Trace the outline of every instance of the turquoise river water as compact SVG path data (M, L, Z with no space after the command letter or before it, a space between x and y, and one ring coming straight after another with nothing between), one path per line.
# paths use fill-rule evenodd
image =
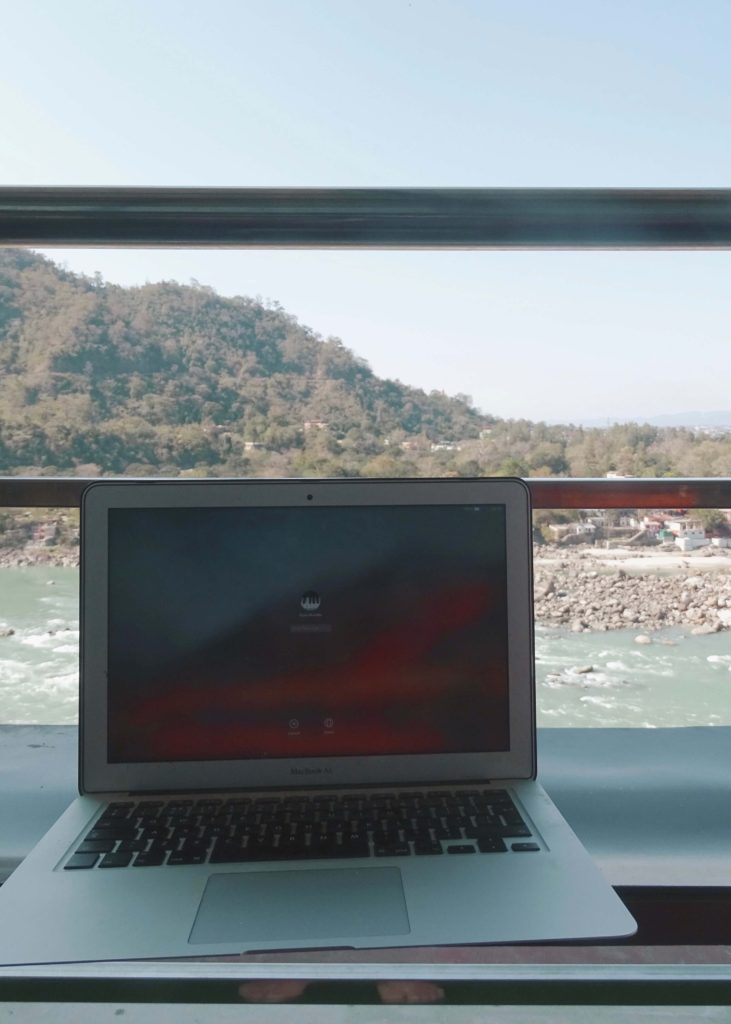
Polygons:
M623 726L650 727L731 724L731 631L696 637L680 630L654 634L650 645L637 645L634 631L573 634L539 626L536 632L538 725L543 726ZM74 724L78 717L78 570L67 568L0 568L0 723Z

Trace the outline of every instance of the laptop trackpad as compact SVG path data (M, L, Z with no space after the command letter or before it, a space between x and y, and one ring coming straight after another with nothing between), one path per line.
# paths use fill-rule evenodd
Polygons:
M190 944L273 941L409 934L410 930L400 870L394 867L372 868L352 868L269 871L215 874L208 879L189 940Z

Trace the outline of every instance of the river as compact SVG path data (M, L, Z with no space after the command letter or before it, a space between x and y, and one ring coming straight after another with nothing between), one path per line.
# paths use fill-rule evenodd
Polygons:
M536 632L538 726L582 727L617 726L653 727L695 725L731 725L731 631L696 637L679 628L652 634L652 644L639 645L635 642L636 630L573 633L539 625ZM78 717L78 570L71 568L32 567L0 570L0 722L11 724L76 724Z

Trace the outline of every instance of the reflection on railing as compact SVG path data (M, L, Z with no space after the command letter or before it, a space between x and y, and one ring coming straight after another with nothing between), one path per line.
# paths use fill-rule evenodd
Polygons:
M530 478L526 481L530 489L533 507L537 509L647 509L731 508L731 478L707 478L701 479L679 478L588 479L552 478ZM0 477L0 507L79 507L82 491L93 479L88 478ZM132 480L128 478L106 478Z
M244 1002L239 986L267 982L257 988L261 994L278 986L287 991L287 982L318 983L318 1002L351 1005L376 1003L375 987L382 982L441 988L445 996L440 1003L491 1007L490 1020L510 1022L517 1019L505 1006L534 1006L540 1020L559 1019L552 1007L573 1006L577 1012L561 1020L581 1021L589 1007L634 1007L634 1019L650 1020L637 1012L643 1006L703 1006L707 1009L727 1006L731 997L731 974L726 963L697 962L685 964L649 961L643 948L635 958L623 948L624 962L598 963L587 962L580 949L565 947L569 955L553 954L558 962L544 963L545 947L533 955L530 947L523 947L524 962L491 962L490 948L471 947L475 962L407 963L362 962L337 962L337 952L326 962L265 963L181 962L125 962L0 968L0 997L7 1001L37 1001L39 984L43 984L44 1002L78 1002L77 1010L91 998L96 1002L121 1004L140 1002L181 1003L194 1002L199 1005L201 1020L213 1020L205 1005ZM358 1005L358 1021L384 1021L384 1007ZM283 1021L302 1019L301 1005L280 1006L276 1019ZM602 1020L628 1021L628 1016L603 1012ZM326 1012L330 1006L317 1006L323 1020L336 1020ZM268 996L255 994L245 1001L262 1004ZM704 1012L703 1020L727 1020ZM476 1019L470 1012L454 1020ZM597 957L597 947L589 947L590 955Z

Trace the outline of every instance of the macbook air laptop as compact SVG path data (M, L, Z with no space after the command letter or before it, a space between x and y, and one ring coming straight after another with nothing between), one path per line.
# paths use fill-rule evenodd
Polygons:
M0 890L0 964L208 956L259 951L592 939L633 934L636 924L537 782L529 494L523 481L508 479L344 480L97 482L84 491L82 506L80 747L79 796Z

